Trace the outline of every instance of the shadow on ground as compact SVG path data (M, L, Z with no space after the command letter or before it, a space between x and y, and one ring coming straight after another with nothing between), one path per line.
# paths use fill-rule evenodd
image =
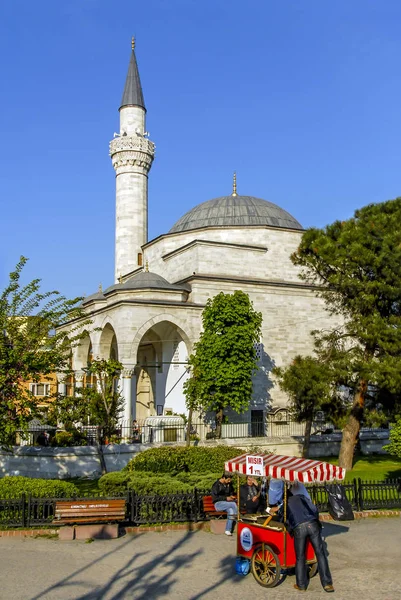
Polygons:
M174 593L174 585L177 581L177 570L189 568L196 568L196 559L204 552L202 547L191 553L182 553L183 548L192 536L198 534L190 528L173 546L169 545L165 552L161 552L157 547L154 552L148 551L144 553L140 548L140 539L145 533L127 537L124 543L101 557L87 564L30 599L37 600L63 589L69 588L69 592L75 600L101 600L107 598L111 600L120 600L131 598L138 600L158 599ZM74 595L74 587L86 587L90 585L84 573L96 564L107 560L113 552L120 551L124 548L129 556L123 565L115 571L109 581L104 584L93 587L88 592ZM198 600L217 589L228 580L240 582L242 577L233 575L235 556L230 556L222 559L219 566L219 580L211 585L206 585L204 590L195 594L188 600ZM144 555L148 555L145 563ZM137 564L140 558L141 564Z

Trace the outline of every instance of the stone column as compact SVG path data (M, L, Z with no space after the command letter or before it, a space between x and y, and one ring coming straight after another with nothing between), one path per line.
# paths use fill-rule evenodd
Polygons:
M60 396L65 396L66 394L66 386L67 388L66 381L66 377L65 373L58 373L56 374L57 380L57 391Z
M76 370L74 373L74 389L81 388L83 387L83 383L85 375L85 372L82 370Z
M131 428L133 417L133 403L132 398L135 387L133 385L134 365L126 365L125 364L120 376L119 386L122 396L124 399L124 411L121 418L122 428L122 441L128 441L131 437Z

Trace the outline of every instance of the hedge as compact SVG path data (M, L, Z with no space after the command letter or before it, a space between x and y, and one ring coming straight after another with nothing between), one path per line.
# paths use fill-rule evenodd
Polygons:
M149 472L135 471L131 472L124 471L115 473L108 473L101 477L98 483L98 487L104 495L119 495L123 493L127 490L131 490L138 494L147 494L162 495L170 493L190 493L195 488L202 490L210 490L213 484L221 475L221 473L215 474L211 473L207 474L201 473L181 473L174 476L167 474L161 474Z
M224 470L224 463L228 460L244 453L242 449L234 447L225 446L207 447L194 447L166 447L154 448L143 451L135 457L124 467L123 471L143 471L147 472L176 474L184 472L195 473L218 473L220 476Z
M39 479L20 476L11 476L0 479L0 499L15 498L20 498L23 493L36 498L44 498L42 497L52 498L75 497L79 495L79 489L72 483L64 481Z

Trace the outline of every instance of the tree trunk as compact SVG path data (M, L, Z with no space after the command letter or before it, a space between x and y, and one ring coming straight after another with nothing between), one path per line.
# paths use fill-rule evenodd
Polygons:
M102 474L103 475L107 473L107 468L105 460L103 451L104 437L102 428L98 425L97 432L97 436L96 445L98 453L101 468Z
M312 423L312 418L311 418L306 421L305 426L304 439L303 448L303 452L302 456L305 458L309 458L309 452L310 442Z
M348 470L352 470L354 452L356 443L357 443L363 414L366 391L367 391L367 380L360 380L357 391L354 396L353 404L348 421L342 432L342 439L339 457L339 466Z
M190 445L190 440L192 424L192 418L193 412L191 408L189 411L187 424L186 435L186 446L189 447Z
M101 467L102 475L106 474L107 472L107 468L105 459L103 451L103 447L101 444L97 444L98 454Z
M221 438L222 432L223 411L223 409L218 410L220 411L216 411L216 438L219 439Z

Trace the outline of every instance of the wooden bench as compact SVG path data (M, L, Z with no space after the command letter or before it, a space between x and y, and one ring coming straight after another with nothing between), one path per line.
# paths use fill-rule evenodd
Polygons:
M211 494L210 496L204 496L202 500L203 502L203 510L207 518L220 518L227 517L227 512L225 511L216 511L214 505ZM246 513L245 509L240 511L241 515Z
M54 524L67 524L96 523L105 522L109 523L124 520L126 515L126 499L90 499L88 500L72 500L65 501L61 500L56 502Z
M208 519L212 517L214 518L218 518L227 517L227 512L225 511L216 511L212 498L211 494L210 496L204 496L202 500L203 504L203 510L205 514Z

